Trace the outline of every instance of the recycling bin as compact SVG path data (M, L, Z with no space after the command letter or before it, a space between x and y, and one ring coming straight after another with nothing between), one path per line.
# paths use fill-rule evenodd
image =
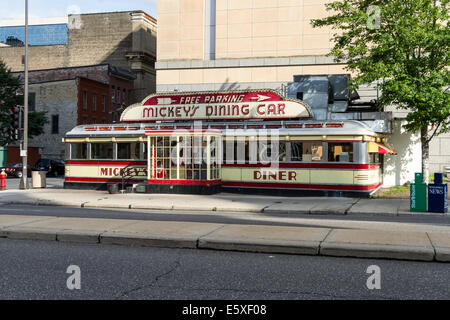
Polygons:
M428 212L447 213L448 209L448 193L447 184L443 184L443 173L434 173L434 183L428 185Z
M427 212L427 184L422 182L422 173L415 173L415 182L410 184L410 212Z
M46 188L46 171L32 171L32 188Z

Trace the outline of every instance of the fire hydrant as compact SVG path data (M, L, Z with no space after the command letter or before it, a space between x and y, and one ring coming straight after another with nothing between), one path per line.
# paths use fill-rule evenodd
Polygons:
M6 183L7 173L6 175L4 168L0 174L0 191L6 190Z

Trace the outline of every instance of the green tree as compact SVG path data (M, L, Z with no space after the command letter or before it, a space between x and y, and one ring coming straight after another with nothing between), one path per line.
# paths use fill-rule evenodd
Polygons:
M0 60L0 146L4 146L13 141L14 138L11 114L11 109L19 106L23 104L23 96L19 94L22 92L22 87L19 79L12 76L10 70L6 68L6 66L3 61Z
M1 59L0 62L0 146L4 146L15 141L13 126L11 115L11 109L15 107L17 108L23 105L23 87L19 78L12 75L10 70ZM29 112L29 137L38 136L44 132L44 125L49 122L46 116L46 112Z
M331 12L327 18L312 20L313 27L331 26L336 31L333 35L334 46L329 54L335 57L335 61L347 63L347 69L356 75L352 80L351 88L357 88L359 84L377 83L377 87L381 90L382 94L378 101L380 108L391 105L408 111L405 128L410 132L420 132L422 151L422 170L424 181L428 182L429 144L434 136L450 131L449 62L449 53L450 35L448 23L449 13L449 0L342 0L326 4L327 10Z

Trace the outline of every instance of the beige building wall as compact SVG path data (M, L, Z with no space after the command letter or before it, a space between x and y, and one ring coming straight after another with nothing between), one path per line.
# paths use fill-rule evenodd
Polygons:
M203 59L204 16L204 0L158 0L158 37L162 38L157 40L157 53L158 61L177 60Z
M310 23L313 18L321 18L327 15L324 3L331 1L315 0L234 0L222 1L218 0L217 4L216 25L216 59L255 57L281 57L307 55L320 55L328 53L331 46L330 42L331 32L330 28L313 29Z
M279 89L284 84L293 80L293 75L304 74L337 74L348 73L342 64L336 64L332 58L324 56L330 51L332 31L328 28L312 29L311 19L325 17L327 13L325 5L329 0L216 0L215 21L215 60L204 60L205 52L205 28L207 9L206 0L158 0L157 68L157 91L190 90L202 90L264 88Z

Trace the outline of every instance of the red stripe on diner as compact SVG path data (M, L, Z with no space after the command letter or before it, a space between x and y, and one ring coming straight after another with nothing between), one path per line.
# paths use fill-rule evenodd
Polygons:
M317 168L340 169L376 169L380 168L380 165L358 164L342 164L320 163L278 163L278 168L302 168L311 169ZM263 164L259 163L255 164L229 164L223 163L221 167L232 167L255 168L268 168L272 166L272 164Z
M331 190L344 190L365 191L369 191L377 188L382 184L370 185L366 186L346 185L328 185L306 184L300 184L278 183L266 183L244 182L223 182L223 187L243 187L266 188L282 188L289 189L287 188L304 189L308 189Z
M69 160L65 161L66 165L128 165L132 164L137 165L147 165L147 161L115 161L95 160Z
M157 184L178 185L215 185L220 184L223 182L220 180L178 180L158 179L150 179L146 181L150 184Z
M114 182L115 183L122 182L122 179L112 178L87 178L69 177L65 177L65 181L68 182L93 182L106 183L110 183ZM146 180L144 179L138 179L130 178L126 181L132 180L135 182L142 182Z

